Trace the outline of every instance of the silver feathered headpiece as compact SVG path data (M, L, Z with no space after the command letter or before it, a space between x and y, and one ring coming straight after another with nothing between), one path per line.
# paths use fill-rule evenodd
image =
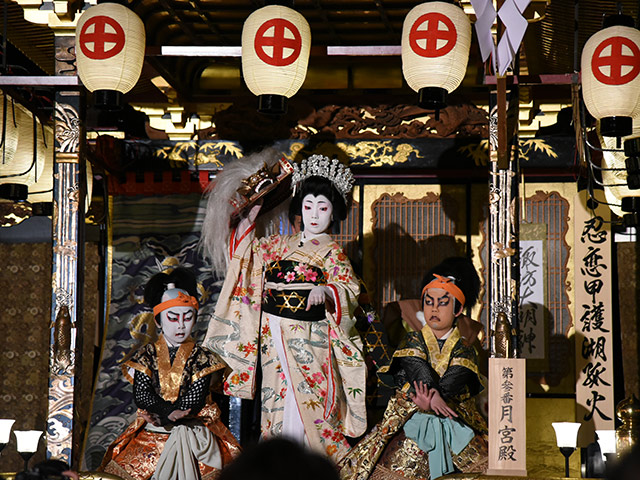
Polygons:
M353 187L355 180L350 169L343 164L337 159L330 160L327 156L315 154L303 160L300 165L294 163L294 172L292 178L292 186L294 194L305 179L312 176L318 176L326 178L331 181L346 202L349 194Z

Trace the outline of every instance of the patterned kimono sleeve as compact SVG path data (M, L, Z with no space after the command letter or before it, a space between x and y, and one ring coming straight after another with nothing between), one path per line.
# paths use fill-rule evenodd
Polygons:
M324 418L330 420L335 425L341 425L344 434L355 438L366 431L366 408L365 404L366 366L363 359L363 346L362 341L355 328L354 312L358 304L357 299L360 287L347 257L336 243L325 257L324 265L325 281L332 292L335 302L335 311L327 311L327 318L329 325L329 337L331 346L329 354L329 381L328 396L325 406Z
M434 388L442 393L441 379L428 362L420 358L408 356L406 357L398 358L400 366L395 375L396 386L408 392L415 392L415 383L418 382L424 384L430 388Z
M440 377L430 364L428 353L420 332L410 331L406 335L393 355L392 361L389 366L381 368L379 372L380 380L385 384L391 387L395 387L405 392L415 392L414 382L421 382L431 388L435 388L440 390Z
M202 345L218 354L229 367L231 371L223 385L224 394L249 399L253 398L255 393L255 377L259 337L262 285L262 256L259 252L260 241L256 241L252 232L244 238L237 247L230 261L224 283L218 299L213 317L210 321L207 333Z
M470 396L474 396L481 392L483 388L479 378L477 355L474 348L465 346L459 343L452 352L449 366L440 379L440 391L445 399L452 398L466 399Z

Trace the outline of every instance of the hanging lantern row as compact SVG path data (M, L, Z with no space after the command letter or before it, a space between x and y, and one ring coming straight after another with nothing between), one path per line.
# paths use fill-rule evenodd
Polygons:
M424 3L412 9L405 19L402 37L402 51L403 73L410 87L419 93L419 105L428 109L438 109L446 107L446 95L459 86L466 72L471 40L471 27L468 17L458 6L442 1ZM259 111L280 114L286 112L286 100L298 91L305 79L311 42L310 28L304 17L293 10L283 6L268 6L254 12L245 22L242 34L242 68L245 81L250 90L259 97Z
M250 91L259 98L259 112L281 114L286 112L288 99L300 89L306 77L311 44L310 26L303 16L291 8L281 5L269 5L255 11L245 21L242 32L242 67L244 79ZM434 1L419 5L410 11L404 22L402 42L403 73L410 87L419 93L419 104L425 108L437 110L446 106L447 95L459 86L466 72L471 38L471 27L468 18L461 8L444 1ZM76 28L76 50L78 73L82 82L94 95L97 105L107 107L120 104L121 95L131 90L139 78L144 59L145 35L143 22L130 9L116 3L102 3L85 10Z

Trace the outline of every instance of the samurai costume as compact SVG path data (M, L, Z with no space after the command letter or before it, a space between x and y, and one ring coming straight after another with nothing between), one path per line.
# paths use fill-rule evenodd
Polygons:
M223 467L241 452L237 441L220 419L220 409L210 398L210 385L215 381L219 382L225 365L215 354L200 347L189 338L178 347L170 348L161 335L157 342L144 345L124 365L125 377L134 384L135 402L139 409L137 418L112 444L105 455L100 470L117 475L127 480L202 478L207 479L215 478ZM188 417L172 423L167 416L176 409L190 410ZM150 424L140 415L141 409L160 418L160 426Z

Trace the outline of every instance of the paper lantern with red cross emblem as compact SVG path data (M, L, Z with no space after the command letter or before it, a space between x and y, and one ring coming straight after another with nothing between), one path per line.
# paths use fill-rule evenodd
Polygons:
M128 8L116 3L102 3L89 8L81 15L76 28L76 53L78 74L84 86L94 94L96 105L101 106L117 105L120 101L121 95L131 90L137 82L143 66L146 39L144 25L140 18Z
M402 64L404 77L410 87L419 94L419 105L424 108L437 109L445 107L447 95L457 88L465 76L469 55L472 34L470 21L462 9L453 4L442 1L434 1L421 4L413 8L404 19L401 43L402 49Z
M600 121L600 131L603 136L622 137L632 133L632 118L640 114L640 32L634 26L633 18L625 15L613 15L605 19L603 29L591 36L584 46L581 59L581 72L583 99L586 107L591 114Z
M244 80L250 91L259 97L258 110L264 113L281 114L286 112L287 100L299 90L305 80L309 57L311 41L310 27L304 17L293 9L280 5L268 5L252 13L245 21L242 33L242 69Z

